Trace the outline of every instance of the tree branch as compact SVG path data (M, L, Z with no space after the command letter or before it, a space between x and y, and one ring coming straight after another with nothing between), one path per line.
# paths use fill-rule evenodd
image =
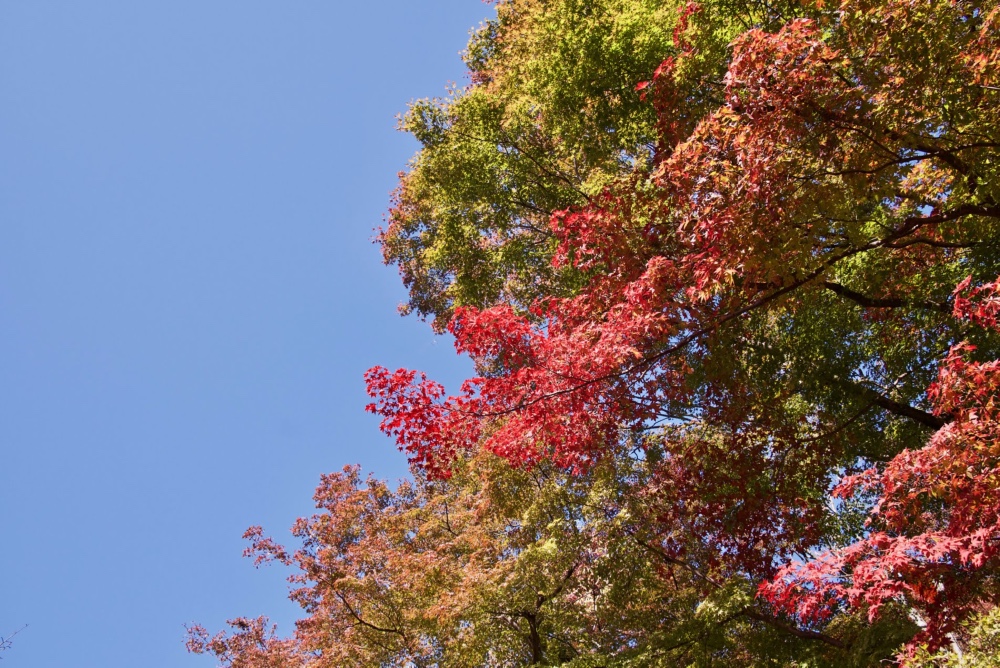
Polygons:
M911 302L897 298L873 298L854 291L840 284L828 281L824 281L822 285L827 289L866 308L899 308L907 306L935 310L946 313L950 313L951 309L948 305L930 302Z
M951 415L938 416L904 403L886 397L871 389L849 381L842 381L840 384L847 389L865 398L873 404L899 416L908 418L933 429L939 429L952 420Z
M819 641L839 649L849 649L849 645L838 639L818 632L802 629L769 616L748 608L742 613L748 617L764 623L776 629L802 639L813 640Z
M342 593L338 591L333 592L345 607L349 613L356 621L364 626L376 631L383 633L397 634L407 641L407 635L400 629L388 628L381 627L364 620L353 608Z

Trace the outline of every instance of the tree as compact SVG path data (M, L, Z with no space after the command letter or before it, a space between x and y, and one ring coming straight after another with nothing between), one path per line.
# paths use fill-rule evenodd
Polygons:
M388 260L399 264L417 310L446 322L460 352L471 356L480 371L455 396L414 372L372 369L367 376L374 410L417 466L442 477L461 453L484 448L520 466L548 463L581 475L625 439L663 449L655 507L661 508L663 549L678 560L694 553L730 578L749 578L801 630L821 630L834 613L852 610L917 618L927 627L910 643L938 646L973 612L996 603L996 476L993 373L1000 348L991 312L998 258L1000 111L1000 10L994 2L927 2L847 0L838 4L693 3L677 9L665 60L636 85L633 100L604 107L599 129L551 120L563 99L585 109L598 92L544 65L565 56L581 25L600 34L602 11L621 11L621 4L584 7L572 2L505 3L474 70L484 83L434 107L437 133L415 161L383 238ZM508 193L522 192L519 180L577 188L552 208L548 230L536 222L518 227L476 212L474 193L441 178L433 191L410 190L461 136L465 98L493 95L503 110L524 71L539 77L524 87L534 122L520 132L538 138L536 173L482 179ZM611 153L571 153L595 137ZM500 161L511 150L492 141L481 150ZM450 237L453 214L472 232ZM564 151L576 158L573 169L555 164ZM945 475L958 487L943 490L934 476ZM653 119L630 111L645 100ZM525 206L517 220L538 221ZM462 271L467 256L479 273ZM969 289L986 302L965 301Z
M582 475L570 475L544 463L525 471L483 451L456 463L449 480L433 480L419 474L393 489L373 478L362 479L356 466L324 477L316 493L317 515L297 521L293 531L301 546L292 552L254 528L246 533L258 563L275 559L295 568L293 597L307 613L291 639L277 637L265 618L232 620L232 633L213 636L196 626L188 644L194 651L213 653L232 668L365 665L408 666L560 665L569 666L747 666L763 655L771 666L807 658L821 666L858 665L858 656L831 639L787 627L754 600L749 581L718 584L710 573L667 555L658 545L656 522L649 519L642 496L649 489L651 466L635 449L618 451ZM902 639L898 628L883 624L873 634L857 618L841 628L869 652L883 655Z
M235 667L356 665L878 666L906 643L901 659L913 663L988 646L990 616L997 603L1000 478L997 421L1000 293L1000 8L994 0L855 0L802 2L619 0L507 0L472 38L467 56L472 83L441 100L416 102L402 123L423 145L400 184L381 242L411 292L407 307L455 336L457 350L475 360L476 372L454 395L416 371L374 368L366 375L373 411L412 461L414 480L393 489L352 469L324 478L316 497L320 513L295 525L301 548L289 551L252 529L252 554L297 568L295 597L307 612L292 638L276 637L265 619L237 619L229 636L194 628L189 645Z

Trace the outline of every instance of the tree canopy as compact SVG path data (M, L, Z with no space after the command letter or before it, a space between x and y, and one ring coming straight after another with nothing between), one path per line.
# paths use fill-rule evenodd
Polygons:
M269 637L263 620L238 620L234 636L193 635L194 649L215 652L231 666L324 665L878 665L881 660L939 663L990 641L1000 587L1000 391L1000 6L995 1L931 0L790 1L508 0L473 34L466 57L472 82L443 99L416 101L401 123L423 146L401 179L381 242L387 262L397 265L411 296L405 307L454 335L457 351L474 359L477 372L454 395L416 371L373 368L367 375L372 410L410 458L416 480L393 490L352 470L325 479L316 498L322 512L294 529L305 546L292 554L252 532L259 553L296 565L305 586L293 593L309 614L291 640Z

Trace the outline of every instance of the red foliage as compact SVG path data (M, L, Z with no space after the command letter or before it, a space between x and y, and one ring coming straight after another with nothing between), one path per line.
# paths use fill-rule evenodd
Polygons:
M809 562L788 565L760 591L772 604L810 623L828 618L840 605L866 609L873 620L887 602L907 601L926 624L926 629L912 644L926 641L939 646L965 616L965 610L982 597L984 580L1000 566L1000 409L1000 360L974 363L967 358L974 348L963 342L953 347L941 365L937 381L927 390L938 414L952 418L922 449L902 451L880 471L874 469L844 479L833 492L844 499L861 490L879 493L866 538L843 549L825 552ZM968 278L955 290L955 315L977 324L997 328L997 315L1000 310L1000 280L970 290Z
M305 667L309 663L307 654L301 651L296 641L275 636L276 627L269 624L267 617L252 618L238 618L227 621L234 632L230 634L222 633L212 636L202 627L197 625L188 628L187 648L189 652L213 654L231 668L292 668Z
M688 364L678 352L693 346L722 325L811 280L822 271L823 264L802 275L796 270L815 250L799 242L782 251L777 233L801 237L801 230L782 231L774 222L795 205L799 186L784 155L822 107L837 106L849 95L828 67L837 54L822 44L813 23L797 20L775 35L753 30L737 41L726 87L727 106L700 122L692 136L661 161L655 179L659 189L650 199L628 190L622 197L608 192L583 211L556 212L551 227L560 242L553 264L569 264L595 274L587 290L574 298L540 299L531 310L539 325L504 304L487 309L459 308L449 326L459 352L468 353L482 368L496 370L467 382L460 395L445 398L442 387L408 371L371 370L367 377L370 395L377 400L367 408L383 417L382 426L417 463L427 463L432 474L444 474L450 456L474 444L481 433L486 448L513 461L528 463L541 456L571 468L585 467L617 433L670 417L670 404L686 399ZM675 230L650 221L650 207L675 223ZM665 61L654 80L669 79L671 61ZM725 295L737 280L743 289Z

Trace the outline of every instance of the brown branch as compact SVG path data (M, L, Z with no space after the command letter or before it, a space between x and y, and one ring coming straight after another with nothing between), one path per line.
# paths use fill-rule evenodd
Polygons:
M390 633L400 635L406 642L407 638L405 633L399 629L381 627L364 620L353 608L342 593L338 591L333 592L342 603L350 614L356 621L364 626L376 631L383 633Z
M912 302L898 298L873 298L854 291L840 284L828 281L824 281L822 285L827 289L866 308L890 308L913 307L940 311L946 313L951 313L951 308L946 304L930 302Z
M875 405L874 401L869 401L864 407L847 420L839 425L828 431L823 433L808 437L797 439L796 443L800 445L825 439L834 436L850 426L857 421L869 410Z
M748 617L764 623L776 629L802 639L815 640L830 645L839 649L849 649L850 645L834 637L818 632L802 629L756 611L749 608L742 613Z
M546 595L538 594L535 607L536 612L540 610L542 605L558 596L572 578L580 563L574 563L568 568L560 582L552 592Z
M849 381L840 381L841 386L867 399L871 403L899 416L908 418L933 429L939 429L952 420L951 415L938 416L904 403L888 398L871 389Z
M913 245L922 244L937 248L954 249L958 249L971 248L983 245L983 242L949 242L941 241L925 238L914 238L898 243L886 244L886 248L901 249Z
M444 527L447 532L454 537L457 538L458 534L454 531L451 525L450 518L449 510L447 501L443 501L444 513Z
M528 640L532 656L531 665L536 665L541 663L543 659L543 653L540 635L538 629L538 621L536 615L525 612L520 615L529 623L529 635Z
M698 578L718 589L722 587L721 583L704 574L686 561L672 557L658 547L645 541L641 540L630 532L628 535L639 545L643 547L657 556L667 564L681 567L690 572Z

